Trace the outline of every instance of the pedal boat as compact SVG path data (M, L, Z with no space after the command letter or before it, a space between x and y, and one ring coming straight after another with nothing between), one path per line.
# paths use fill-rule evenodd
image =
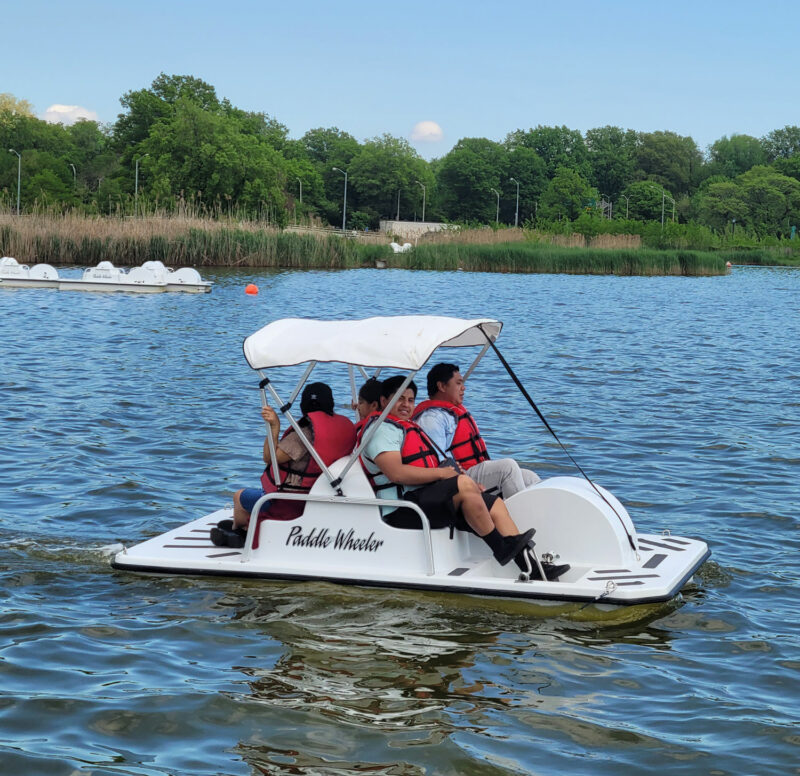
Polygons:
M431 528L419 509L420 530L396 529L381 521L380 505L411 506L410 502L376 498L357 457L385 416L385 410L350 456L325 466L311 446L309 450L323 471L308 494L267 494L255 504L243 549L213 546L208 532L220 520L232 517L232 507L224 508L117 553L112 560L114 569L165 574L211 575L250 578L319 581L353 585L425 590L530 601L535 604L580 603L606 609L671 601L710 555L706 542L670 534L669 530L639 534L624 506L610 492L585 477L557 476L541 481L507 500L507 507L521 532L533 527L537 559L570 564L570 569L556 581L531 580L512 563L500 567L483 541L471 533ZM401 392L440 347L479 350L464 378L468 378L501 332L502 322L486 318L469 320L431 316L396 316L344 321L289 319L274 321L244 340L244 356L261 377L260 388L264 403L267 389L286 420L297 429L290 407L318 363L336 362L347 365L354 395L356 369L366 379L368 369L407 373ZM303 515L292 521L255 520L262 504L273 497L306 501ZM279 396L268 371L305 364L306 368L287 403ZM454 360L439 352L437 360Z
M40 287L62 290L101 291L107 292L122 291L140 293L156 293L168 291L180 291L192 293L206 293L211 291L211 283L203 281L196 269L188 267L172 270L159 261L149 261L128 271L114 266L110 261L101 261L97 266L86 269L80 278L61 277L56 269L48 264L37 264L32 267L21 265L12 257L1 257L0 262L0 285L9 288Z

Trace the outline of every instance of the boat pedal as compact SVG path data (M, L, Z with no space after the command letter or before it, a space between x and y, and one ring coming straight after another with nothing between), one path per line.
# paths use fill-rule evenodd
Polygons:
M468 567L458 567L449 572L448 576L460 576L466 573L470 570Z

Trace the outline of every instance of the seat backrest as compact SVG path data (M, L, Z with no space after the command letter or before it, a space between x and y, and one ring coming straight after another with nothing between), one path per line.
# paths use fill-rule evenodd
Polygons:
M360 464L357 462L350 468L341 485L341 489L346 496L362 498L374 498L375 494ZM316 481L309 492L320 495L334 495L334 492L323 473ZM350 457L342 457L328 467L334 476L338 476L348 461Z

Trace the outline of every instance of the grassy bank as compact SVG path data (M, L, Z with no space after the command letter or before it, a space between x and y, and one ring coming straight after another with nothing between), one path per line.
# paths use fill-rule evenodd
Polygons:
M615 241L586 247L568 244L555 244L543 239L527 239L509 242L462 240L420 242L414 251L395 255L387 244L378 242L343 238L338 234L308 234L281 230L247 222L223 222L206 219L141 218L137 219L44 216L26 217L0 216L0 255L14 256L20 263L91 266L108 259L118 266L135 266L149 260L159 260L168 266L327 269L373 267L380 261L397 268L534 273L645 275L724 275L727 255L700 251L642 249L625 242L622 235L613 237Z
M452 270L539 273L641 275L651 276L664 275L707 276L726 274L726 258L718 254L708 252L677 250L572 248L536 243L507 243L491 245L420 245L412 252L391 257L393 265L416 269L435 267L444 270Z
M229 223L199 219L128 219L82 218L69 216L64 218L40 217L16 219L12 217L0 218L0 254L14 256L20 263L92 266L103 260L110 260L117 266L135 266L149 260L159 260L169 266L299 268L349 268L375 265L377 259L386 259L392 252L388 245L365 244L333 234L319 236L277 230L246 223Z

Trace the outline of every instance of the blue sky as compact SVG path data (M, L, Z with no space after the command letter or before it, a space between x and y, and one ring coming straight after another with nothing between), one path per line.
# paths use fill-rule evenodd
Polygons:
M501 140L513 129L562 124L581 131L610 124L642 131L669 130L694 137L702 149L725 134L741 133L759 136L788 124L800 124L797 48L800 2L785 2L605 0L477 2L303 2L171 0L49 2L28 0L4 8L0 90L28 100L42 117L52 105L79 106L102 122L113 122L121 109L119 98L127 91L148 87L159 73L199 76L239 108L266 112L287 126L291 137L299 138L310 128L336 126L362 140L385 133L409 139L417 122L434 121L441 129L441 139L411 143L427 159L443 155L463 136Z

